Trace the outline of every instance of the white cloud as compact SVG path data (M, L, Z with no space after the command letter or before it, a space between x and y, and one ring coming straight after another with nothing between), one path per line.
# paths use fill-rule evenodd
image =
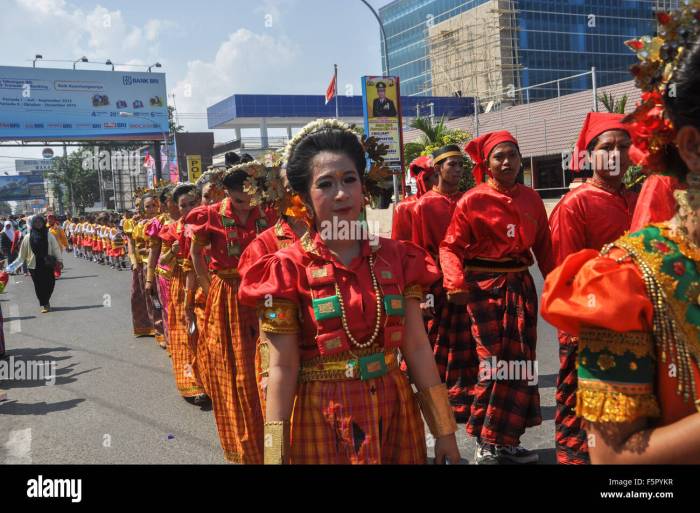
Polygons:
M175 26L173 22L155 19L146 20L142 25L130 23L125 19L120 10L110 10L98 4L87 12L68 3L64 0L12 0L13 5L3 7L0 22L1 33L26 34L25 38L15 38L3 48L3 54L31 57L36 52L43 54L45 59L58 59L77 58L85 54L89 59L96 61L109 58L116 63L124 63L135 58L153 62L160 58L159 36L165 29Z
M186 77L176 82L174 89L178 111L183 115L179 122L191 129L206 129L206 121L203 117L207 107L233 94L252 93L262 94L280 92L293 92L294 86L281 78L292 75L292 70L299 67L300 50L293 44L284 38L276 38L267 34L255 33L246 29L240 29L233 33L220 46L211 61L197 60L188 62ZM200 119L193 119L192 113L200 114Z

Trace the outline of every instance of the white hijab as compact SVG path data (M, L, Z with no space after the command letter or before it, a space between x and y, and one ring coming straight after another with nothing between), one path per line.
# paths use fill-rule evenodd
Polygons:
M12 222L8 220L9 221L5 221L4 232L10 240L11 241L15 240L14 239L14 235L15 231Z

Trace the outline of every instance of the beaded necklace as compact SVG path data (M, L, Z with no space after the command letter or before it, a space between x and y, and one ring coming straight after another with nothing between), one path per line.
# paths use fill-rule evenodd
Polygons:
M358 342L351 333L349 328L342 295L337 280L335 283L335 291L339 302L341 313L341 320L343 328L350 341L358 348L365 348L370 346L374 343L378 336L381 328L382 304L382 298L377 279L374 270L374 256L370 254L369 259L370 273L376 298L376 319L374 329L372 335L366 342L362 343Z

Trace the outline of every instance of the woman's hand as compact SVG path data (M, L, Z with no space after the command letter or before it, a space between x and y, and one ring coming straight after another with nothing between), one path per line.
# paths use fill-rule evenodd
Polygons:
M436 439L435 448L435 464L446 464L447 461L451 464L459 464L461 460L461 456L458 449L455 434L451 434Z
M145 284L145 291L147 295L148 295L152 294L153 290L153 282L147 281Z
M171 253L173 256L177 256L179 254L180 250L180 245L178 241L174 241L171 247Z

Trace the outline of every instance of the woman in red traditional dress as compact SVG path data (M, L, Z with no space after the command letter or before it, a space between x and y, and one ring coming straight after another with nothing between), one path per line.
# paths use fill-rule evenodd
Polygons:
M520 447L520 439L526 428L539 425L541 420L536 361L537 296L533 279L527 269L534 263L533 252L544 277L554 267L550 232L544 205L540 196L532 189L516 182L522 169L520 151L516 139L507 131L489 133L471 141L466 148L479 173L490 176L486 182L470 190L459 200L445 238L440 247L440 261L449 301L463 306L469 323L454 335L464 347L475 346L479 362L478 379L473 388L467 433L477 438L476 462L480 464L517 463L532 463L538 460L537 454Z
M263 164L255 161L230 168L223 181L226 191L226 198L217 204L194 208L185 221L191 227L193 240L191 254L198 281L207 297L205 313L206 327L198 342L204 352L207 390L211 399L220 440L226 460L237 463L261 463L263 459L263 423L255 375L255 351L258 334L258 325L255 310L239 304L237 294L241 278L238 268L241 254L252 240L275 222L276 218L266 218L260 207L251 206L251 196L243 190L245 181ZM203 253L204 247L211 245L208 266Z
M440 382L423 325L420 307L423 291L440 276L427 252L410 243L381 238L369 242L361 217L364 201L362 182L366 164L365 151L356 133L338 120L320 120L307 126L291 141L285 153L287 177L293 190L302 197L311 218L311 229L299 241L258 261L246 272L239 294L242 301L259 307L262 333L270 348L265 431L265 462L298 464L425 463L426 445L419 403L436 440L436 461L460 462L455 437L456 426L444 386ZM419 393L417 401L405 374L398 368L396 351L400 349Z
M160 238L159 234L163 227L176 222L180 217L180 212L178 206L173 199L174 184L168 184L161 189L159 197L162 212L153 218L146 224L144 231L149 247L149 253L147 263L147 274L145 288L146 294L154 303L154 326L156 330L156 341L164 350L168 344L168 317L170 298L170 285L172 274L172 270L169 265L160 260L160 254L169 251L169 241L165 241L166 248L163 248L164 240Z
M631 155L641 155L646 170L671 174L689 188L675 191L676 213L670 221L650 224L613 242L600 252L587 249L571 255L546 279L542 305L542 316L557 327L579 338L578 359L578 385L575 410L588 434L590 460L595 464L700 463L700 367L700 168L700 28L695 20L700 9L700 1L694 1L671 14L659 13L664 38L644 38L627 43L638 52L641 63L634 67L638 85L642 90L642 103L628 119L635 150Z
M571 170L577 173L587 167L592 167L593 177L563 197L552 212L549 220L556 266L561 264L566 257L583 249L601 250L604 245L612 242L629 230L638 194L624 187L623 178L630 164L629 153L631 142L629 127L622 122L624 115L620 114L590 112L587 116L574 149ZM560 366L557 382L555 428L557 461L562 464L589 464L586 435L574 411L577 376L575 365L577 354L577 339L564 332L558 331Z
M195 185L191 184L180 184L172 190L172 201L178 206L179 217L175 222L163 225L158 236L169 250L159 258L162 265L167 265L171 271L170 277L167 308L168 328L168 348L171 355L177 389L183 397L194 404L204 403L207 398L199 378L195 358L195 334L190 325L185 314L188 294L194 294L194 289L187 290L187 283L194 283L194 272L190 255L191 239L186 236L185 217L200 201Z

